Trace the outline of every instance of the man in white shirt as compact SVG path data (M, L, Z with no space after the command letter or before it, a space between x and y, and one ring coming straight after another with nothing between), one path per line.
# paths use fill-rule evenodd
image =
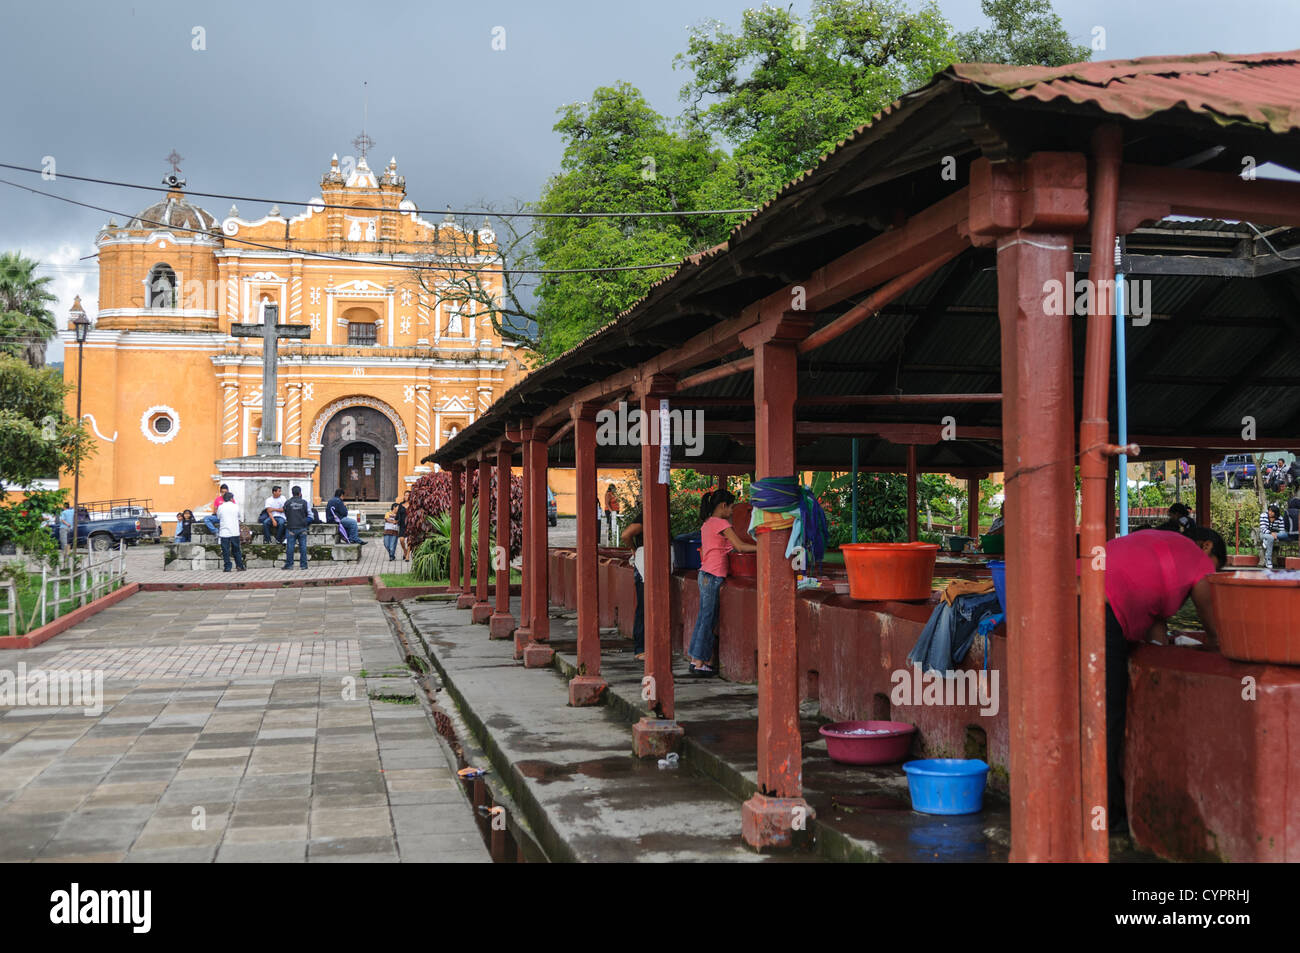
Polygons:
M232 555L239 571L246 571L240 538L240 508L234 501L233 494L228 491L223 494L223 501L217 509L218 523L218 530L225 572L230 572L232 567Z
M262 525L264 536L264 543L284 542L285 534L285 527L284 506L286 501L281 492L281 487L274 486L270 497L266 498L265 505L265 515L260 521Z

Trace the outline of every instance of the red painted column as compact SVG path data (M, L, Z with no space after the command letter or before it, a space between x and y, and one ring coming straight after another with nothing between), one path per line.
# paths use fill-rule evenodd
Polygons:
M1113 287L1115 268L1113 254L1105 254L1115 245L1121 135L1117 125L1099 127L1093 135L1093 170L1091 186L1091 263L1088 277L1094 290L1092 311L1088 316L1078 451L1081 492L1079 550L1081 558L1080 647L1079 690L1080 694L1081 764L1080 792L1083 814L1081 831L1083 860L1096 863L1107 863L1109 841L1106 688L1105 516L1109 435L1108 406L1114 320L1114 298L1106 289Z
M969 225L972 244L996 248L1001 343L1003 460L1006 484L1007 666L1012 861L1078 861L1083 857L1078 606L1075 545L1074 472L1076 453L1073 411L1072 316L1075 288L1065 286L1073 274L1073 235L1089 224L1088 163L1082 154L1040 152L1022 161L993 163L981 158L971 163Z
M596 403L575 404L571 409L574 428L577 523L577 650L578 674L569 683L570 704L574 706L594 705L599 703L607 685L600 675L600 655L597 530L596 416L601 406Z
M475 601L472 607L472 623L486 623L492 613L492 607L488 600L488 578L492 564L490 549L491 505L491 494L490 490L491 470L490 455L486 450L479 453L478 478L478 491L479 511L477 564Z
M476 463L472 460L466 462L465 477L465 517L463 531L463 579L462 592L456 604L459 609L471 608L475 601L472 579L473 547L472 530L474 522L475 502L473 496L473 481Z
M516 628L516 621L510 612L511 512L511 492L513 445L503 441L498 447L496 462L497 490L496 494L497 520L496 545L493 560L495 591L495 608L489 620L490 639L509 639Z
M530 591L530 624L528 629L529 641L521 646L517 632L516 643L517 652L522 655L526 668L550 666L555 652L546 644L549 640L548 541L548 525L545 517L546 509L549 429L533 428L530 438L524 446L530 457L530 486L527 494L534 513L529 544L534 569Z
M915 444L907 444L907 466L906 481L907 503L907 524L908 540L914 542L918 540L918 479L916 449Z
M516 659L522 659L523 646L531 640L531 603L532 579L535 569L531 546L533 521L538 518L531 497L531 461L529 452L531 427L521 426L520 431L523 478L523 511L522 574L519 623L514 633ZM544 524L548 520L544 510L540 515Z
M980 512L980 477L968 477L966 481L967 485L968 504L967 535L974 539L978 539L980 532L979 518Z
M668 484L659 482L660 447L657 442L657 422L651 423L650 414L659 410L661 400L674 391L676 381L668 376L657 376L641 384L640 409L642 413L641 474L645 578L643 584L643 602L646 654L642 693L650 713L633 726L633 752L638 757L661 756L677 746L684 731L675 721L675 689L672 670L670 579L670 541Z
M1062 283L1073 265L1071 236L1063 233L1013 232L1003 237L998 254L999 307L1002 335L1004 464L1007 490L1008 681L1011 731L1010 762L1013 861L1079 861L1082 857L1078 604L1075 596L1073 381L1070 317L1045 312L1044 284L1054 279Z
M799 832L806 831L813 812L802 796L802 743L799 721L795 572L784 556L791 532L787 528L757 535L757 576L758 720L757 759L758 791L742 807L742 834L747 844L758 849L792 846ZM754 352L755 450L755 476L759 479L796 474L795 435L795 404L797 396L797 342L807 335L812 321L804 314L787 314L780 319L760 325L741 335L742 343Z
M449 566L449 580L448 591L454 591L458 586L460 575L461 546L460 531L461 487L463 467L459 464L452 464L448 469L451 487L450 515Z

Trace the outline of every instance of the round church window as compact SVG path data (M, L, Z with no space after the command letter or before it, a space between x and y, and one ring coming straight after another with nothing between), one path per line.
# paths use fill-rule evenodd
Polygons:
M144 436L153 443L160 444L168 442L174 438L179 429L179 418L177 413L173 408L161 405L151 407L144 412L141 419L141 430Z

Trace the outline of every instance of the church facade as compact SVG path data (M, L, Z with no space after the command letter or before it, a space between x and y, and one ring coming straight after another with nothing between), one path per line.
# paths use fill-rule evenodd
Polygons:
M96 237L100 277L98 310L84 346L82 415L95 438L97 452L82 466L80 499L150 498L164 519L183 509L210 506L219 480L214 461L256 453L262 421L262 338L232 336L231 325L262 323L269 312L281 323L308 326L310 337L279 340L275 404L277 436L284 454L318 461L310 495L318 501L340 486L350 500L392 502L429 467L419 463L526 374L524 349L501 337L482 302L499 297L502 264L488 223L475 231L452 220L428 221L408 200L394 160L377 175L363 157L355 163L333 159L317 196L301 215L285 216L275 206L263 217L245 221L234 207L222 222L187 199L182 182L122 227L111 220ZM70 332L64 332L67 379L76 384L76 346ZM68 398L69 412L75 412L75 390Z

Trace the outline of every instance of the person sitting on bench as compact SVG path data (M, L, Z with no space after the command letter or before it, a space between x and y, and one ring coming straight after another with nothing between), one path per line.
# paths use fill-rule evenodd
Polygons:
M364 545L365 541L359 538L357 519L348 516L348 510L341 497L343 490L339 487L326 503L326 521L339 525L339 533L344 542Z

